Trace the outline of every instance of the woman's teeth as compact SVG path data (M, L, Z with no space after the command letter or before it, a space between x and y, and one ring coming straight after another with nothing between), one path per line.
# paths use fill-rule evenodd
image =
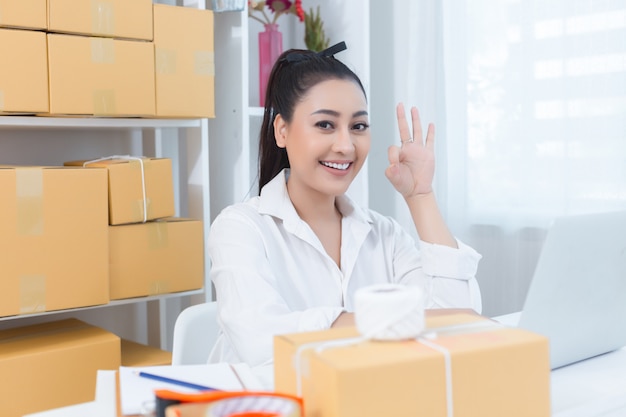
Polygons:
M343 163L339 164L339 163L326 162L322 161L321 163L325 166L330 167L336 169L342 170L346 170L349 166L351 164L347 163Z

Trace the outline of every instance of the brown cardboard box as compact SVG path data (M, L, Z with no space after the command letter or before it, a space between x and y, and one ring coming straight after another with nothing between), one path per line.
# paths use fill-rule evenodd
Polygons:
M103 304L109 301L109 275L107 205L107 186L106 169L81 169L65 167L0 167L0 266L0 316L33 313Z
M154 4L154 34L156 81L156 117L215 117L214 100L214 54L213 15L212 11L188 7Z
M145 40L152 40L153 31L152 24L152 0L48 0L48 32L55 32L99 36Z
M121 342L121 365L130 367L139 366L152 366L171 365L172 356L171 352L160 349L128 340L122 339Z
M150 220L174 216L175 212L175 202L173 185L172 162L170 158L162 158L142 157L141 161L137 159L130 159L116 158L97 161L73 161L65 162L64 165L71 166L82 166L87 162L87 168L107 168L108 172L109 202L109 224L114 225L143 222L144 218ZM145 184L145 211L144 208L144 189L143 184Z
M97 370L117 370L120 365L120 341L119 337L107 331L75 319L63 320L0 331L0 401L3 417L20 417L25 414L91 401L95 398Z
M155 113L154 57L154 48L151 42L114 39L73 35L48 34L49 95L50 99L49 113L55 115L80 115L142 117L152 117Z
M140 224L109 226L110 240L110 289L111 299L120 299L199 289L203 287L204 275L203 224L198 220L175 218L168 218Z
M417 341L382 342L370 341L339 346L331 346L317 351L311 346L304 348L301 356L296 355L297 349L306 344L323 341L333 341L359 336L354 328L342 328L324 331L276 336L275 341L275 391L297 394L297 367L300 372L306 416L325 417L414 416L445 417L447 396L444 353ZM528 417L548 417L550 413L550 370L547 338L519 329L502 327L477 315L451 314L426 319L430 329L462 324L467 331L448 332L440 331L438 337L429 341L450 352L453 408L455 417ZM477 324L485 328L471 328Z
M46 36L43 32L13 29L0 29L0 113L31 113L48 112L48 86L46 40Z
M30 29L40 29L45 30L47 26L46 17L46 0L0 0L0 27L14 27Z

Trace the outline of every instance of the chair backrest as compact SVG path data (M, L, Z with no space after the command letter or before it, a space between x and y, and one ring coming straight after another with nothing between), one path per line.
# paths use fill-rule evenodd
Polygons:
M208 302L191 306L184 309L177 318L174 327L173 338L172 365L203 364L207 363L210 352L216 340L218 334L219 328L217 321L217 302Z

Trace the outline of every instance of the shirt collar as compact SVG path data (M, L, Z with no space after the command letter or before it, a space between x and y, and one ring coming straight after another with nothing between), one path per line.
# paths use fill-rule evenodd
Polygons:
M287 189L287 180L289 173L289 169L285 168L261 189L259 211L262 214L267 214L282 219L285 223L297 222L301 221L289 197ZM337 206L344 218L349 218L356 221L366 223L373 223L371 217L367 211L355 204L351 198L346 195L337 196Z

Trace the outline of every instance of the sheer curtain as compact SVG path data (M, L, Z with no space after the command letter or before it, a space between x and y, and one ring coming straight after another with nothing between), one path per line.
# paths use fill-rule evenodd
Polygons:
M397 21L393 40L396 50L392 63L404 69L404 75L396 72L393 82L396 91L391 100L410 100L422 108L428 120L437 123L437 161L436 190L440 204L455 234L478 250L483 256L478 274L484 301L484 315L498 315L521 309L547 229L555 216L626 208L626 0L422 0L392 2ZM379 208L407 222L404 206L397 202Z

